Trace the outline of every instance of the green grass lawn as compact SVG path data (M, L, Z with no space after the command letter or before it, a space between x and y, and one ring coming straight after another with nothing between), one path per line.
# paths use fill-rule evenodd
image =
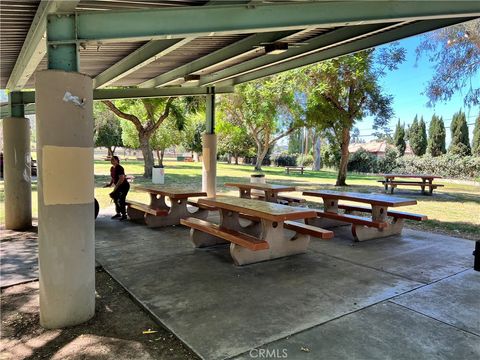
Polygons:
M413 198L419 202L416 206L403 207L399 210L429 215L429 220L421 223L411 221L407 221L408 226L432 231L441 232L473 239L480 239L480 186L476 185L459 184L448 180L437 180L446 186L435 190L433 196L421 195L419 188L408 189L404 188L396 189L395 196ZM283 168L264 167L267 182L282 184L291 184L297 186L299 191L291 195L296 196L301 196L301 191L307 189L331 189L349 191L383 193L383 186L377 182L381 177L355 174L349 174L347 179L348 187L335 187L336 172L332 171L307 172L303 175L297 173L286 175ZM165 183L199 189L201 185L201 163L165 161ZM253 166L231 165L220 163L217 168L217 191L224 194L237 195L237 190L223 186L225 182L249 181L253 170ZM110 175L109 171L111 164L105 161L95 161L95 197L99 202L101 208L112 205L108 195L111 189L101 187L109 181ZM143 168L143 162L130 160L122 162L127 174L135 176L133 184L151 183L142 178ZM145 193L136 191L133 185L128 197L134 200L147 202L149 196ZM32 197L33 217L37 216L37 192L36 181L32 185ZM0 221L4 223L4 199L3 180L0 184ZM309 205L314 205L322 199L309 198Z

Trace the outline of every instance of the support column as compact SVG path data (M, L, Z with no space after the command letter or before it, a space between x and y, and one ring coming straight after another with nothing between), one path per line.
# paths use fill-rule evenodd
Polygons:
M39 238L40 294L40 324L46 328L59 328L79 324L88 320L94 315L95 303L94 216L93 102L92 81L90 77L78 73L59 70L46 70L36 74L37 152L39 169L38 186Z
M205 191L210 198L216 195L216 177L217 155L217 138L214 131L215 127L215 97L214 88L210 88L213 93L206 95L206 132L202 137L203 148L202 155L203 160L202 175L202 191Z
M25 230L32 226L31 178L30 132L30 126L29 119L23 117L23 104L20 113L16 113L12 107L12 115L19 115L19 117L12 117L3 119L4 149L4 180L5 202L5 225L6 229L17 230Z

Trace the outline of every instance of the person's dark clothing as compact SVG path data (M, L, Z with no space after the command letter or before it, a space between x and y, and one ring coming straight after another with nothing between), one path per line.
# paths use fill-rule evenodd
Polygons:
M114 169L111 169L111 177L112 175L114 185L116 185L118 182L121 175L124 175L125 177L125 172L124 168L120 165L119 164L114 167L111 167ZM129 187L129 185L127 181L125 180L121 185L120 187L126 186L124 187Z
M111 196L115 203L116 207L116 213L126 216L126 197L130 188L130 186L126 178L123 182L118 188L118 189L113 192ZM111 168L111 174L115 185L117 184L121 175L125 175L124 169L121 165L117 165Z

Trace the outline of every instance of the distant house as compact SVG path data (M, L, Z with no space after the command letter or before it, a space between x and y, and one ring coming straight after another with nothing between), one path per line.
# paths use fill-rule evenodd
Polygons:
M362 148L368 152L378 157L385 157L385 154L387 147L395 147L389 144L385 141L371 141L367 143L354 143L349 145L349 153L351 154L356 152ZM405 155L414 155L409 145L407 144Z

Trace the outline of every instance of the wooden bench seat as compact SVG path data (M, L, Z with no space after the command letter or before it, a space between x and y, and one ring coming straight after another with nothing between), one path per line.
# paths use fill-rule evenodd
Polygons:
M333 238L334 234L332 231L327 230L314 226L306 224L293 221L284 221L284 228L303 234L308 235L322 239L329 239Z
M408 212L404 212L393 210L388 210L387 212L387 216L390 216L396 218L401 218L410 220L421 221L428 220L428 217L426 215L410 213ZM349 205L339 204L337 208L342 209L349 211L354 211L370 213L372 212L372 209L368 207L360 206Z
M180 219L181 224L189 227L209 234L226 240L253 251L264 250L269 248L268 242L260 240L250 235L240 232L229 229L221 228L219 225L195 218Z
M187 204L197 208L212 211L218 211L218 208L213 207L205 204L199 203L197 199L192 199L187 201Z
M336 213L326 212L322 210L316 210L317 216L334 220L341 221L349 223L356 225L360 225L364 226L377 228L380 229L389 227L387 222L374 221L370 218L367 218L359 216L348 214L340 214Z
M287 166L286 165L285 170L288 175L290 172L291 171L298 171L302 173L303 175L305 166Z
M296 197L281 195L277 196L279 204L284 202L288 204L286 205L295 204L303 204L307 201L305 199Z
M141 211L145 213L146 213L157 216L167 216L169 212L168 210L164 209L154 209L152 208L148 205L138 202L130 200L127 200L126 203L127 206Z

